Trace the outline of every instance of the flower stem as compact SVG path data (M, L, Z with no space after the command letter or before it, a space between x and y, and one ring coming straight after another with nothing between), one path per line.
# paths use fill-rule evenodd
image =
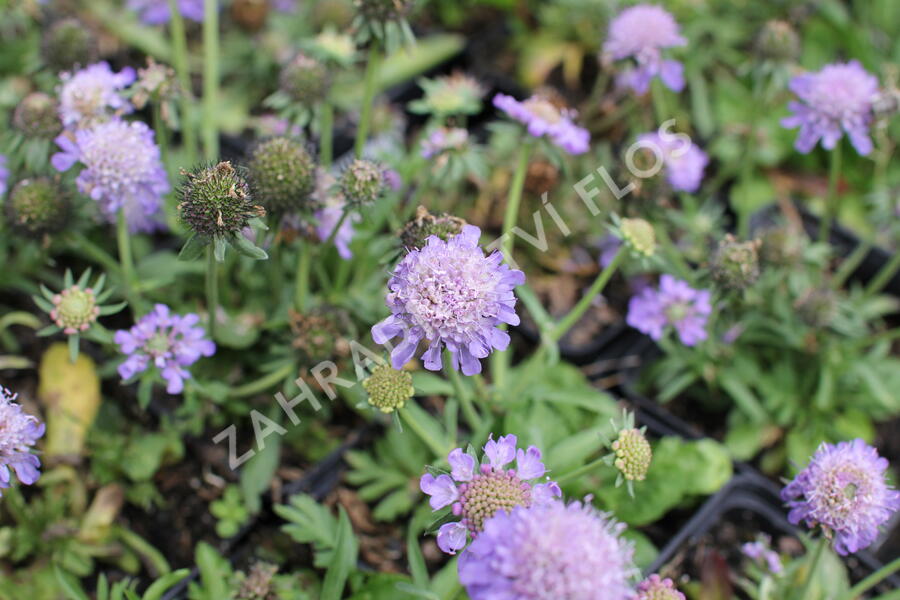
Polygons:
M181 89L180 99L181 111L181 127L182 137L186 153L186 162L190 165L195 164L197 155L197 142L193 119L193 114L191 102L192 90L188 57L187 42L184 23L177 0L168 0L171 14L170 29L171 41L173 52L173 63Z
M202 130L204 153L206 159L210 161L215 160L219 155L217 127L218 123L217 114L219 83L219 29L217 0L204 0L203 45L204 55L203 78L203 101Z
M363 103L361 109L360 120L357 131L355 142L355 154L357 158L361 157L368 136L371 120L374 99L376 91L377 75L380 64L380 51L377 44L373 42L370 48L365 74Z
M512 230L516 224L530 157L533 147L532 140L527 140L520 147L516 168L509 191L504 217L501 245L501 250L505 259L511 259L514 245L514 237Z
M452 356L449 351L445 351L444 356L444 369L453 386L456 395L460 402L465 417L470 426L473 431L479 431L482 426L482 419L475 408L468 390L463 385L458 372L452 367Z
M298 245L298 258L295 287L295 307L299 312L303 313L306 308L309 291L311 259L312 249L302 239Z
M831 281L832 288L836 290L841 288L849 277L861 263L868 254L873 246L871 239L859 243L852 253L842 262Z
M799 600L817 600L813 593L813 583L825 548L828 544L828 540L823 535L816 543L812 559L807 571L805 580Z
M217 317L218 301L218 267L214 252L213 244L210 244L207 249L206 296L207 294L207 308L209 315L209 334L211 339L215 340L215 334Z
M606 461L601 457L587 464L573 470L556 478L557 483L561 485L566 482L576 479L586 474L603 465L607 465Z
M418 420L414 413L407 408L401 408L397 411L413 431L432 451L436 456L441 457L447 454L448 450L430 436L428 434L425 428Z
M157 143L160 149L160 154L163 164L168 169L170 165L169 156L169 141L167 129L164 121L162 118L162 110L160 102L157 97L153 102L153 111L152 115L153 121L153 125L156 136Z
M320 106L320 160L321 166L327 170L331 168L333 157L333 132L334 108L327 100Z
M875 586L895 572L900 571L900 557L898 557L859 582L848 591L842 598L842 600L852 600L859 597L864 593ZM893 597L889 594L883 598ZM880 600L879 597L874 600Z
M879 271L873 279L869 283L865 290L865 297L870 297L880 292L890 281L900 269L900 251L897 251L892 257Z
M350 207L345 207L343 211L341 216L333 228L328 237L321 246L326 247L331 244L334 240L339 230L346 219L349 215L351 211Z
M119 261L124 284L125 296L131 306L132 312L136 312L138 309L139 298L135 289L135 270L131 248L130 235L124 210L124 207L119 209L117 216L117 238Z
M600 272L589 289L572 309L551 331L549 335L550 339L555 342L562 338L569 329L577 323L590 306L594 300L602 291L626 255L626 251L620 248L614 257L606 267Z
M831 228L838 215L839 211L838 184L840 176L842 158L841 154L842 144L839 142L831 152L830 157L830 166L828 187L825 210L822 218L820 222L819 237L820 242L827 243L829 240Z
M296 371L293 363L289 362L278 369L263 376L256 380L240 386L233 388L228 392L228 396L232 398L240 398L252 396L268 389L277 384Z

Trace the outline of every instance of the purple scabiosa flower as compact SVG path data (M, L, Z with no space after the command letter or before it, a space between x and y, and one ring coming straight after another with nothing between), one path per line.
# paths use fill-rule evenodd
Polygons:
M64 73L60 75L62 83L59 93L59 112L63 125L68 128L88 126L109 116L109 111L132 113L133 107L119 92L133 83L136 78L136 72L130 66L117 73L113 72L108 62L99 62L73 73Z
M809 527L822 526L827 536L833 537L834 549L843 556L865 548L876 540L881 526L888 521L892 514L900 509L900 492L890 488L886 480L885 473L889 465L887 460L879 455L876 449L859 439L834 445L823 442L805 468L780 493L790 510L788 518L793 525L803 522Z
M10 175L10 171L7 167L8 160L6 156L0 153L0 199L4 196L7 188Z
M315 212L314 216L317 222L316 227L316 233L321 241L326 241L340 221L346 206L340 195L329 199L323 207ZM354 224L360 220L360 214L352 213L345 218L334 236L333 241L340 257L345 260L351 259L353 254L349 246L355 234Z
M554 144L570 154L575 155L585 153L589 149L590 135L586 129L576 126L572 120L575 114L572 110L561 109L548 100L536 95L526 100L521 102L506 94L497 94L493 100L494 106L502 110L512 118L526 125L529 134L538 138L546 135Z
M741 546L741 552L750 559L764 565L770 573L777 574L781 572L783 568L779 554L773 550L770 545L770 540L764 535L762 538L755 541L746 543Z
M687 41L680 33L679 25L669 12L656 5L640 4L624 10L610 22L607 39L602 50L614 60L633 58L637 65L626 70L620 81L641 95L648 91L652 78L658 76L665 85L674 91L679 92L684 88L683 64L674 60L664 60L661 55L661 49L686 45Z
M435 476L428 472L420 478L420 489L430 497L430 506L436 511L451 505L453 514L461 520L446 523L440 527L436 541L443 552L452 554L466 546L468 537L477 538L491 517L502 512L507 512L518 506L526 507L543 505L560 496L561 491L557 483L548 479L540 484L534 481L544 477L546 470L541 460L541 452L536 446L530 446L525 450L517 448L517 436L510 434L495 440L491 436L483 448L484 457L480 465L475 457L457 447L447 456L452 472ZM515 459L517 469L504 469Z
M845 132L859 155L868 155L874 147L869 136L869 127L873 117L873 103L878 95L879 85L877 78L869 73L856 61L827 65L818 72L799 75L790 80L789 87L800 100L790 102L788 108L794 113L781 121L782 126L789 128L800 128L794 147L801 153L809 153L820 140L824 149L832 150Z
M633 547L619 536L625 527L587 504L551 501L545 504L529 507L517 506L510 512L500 511L485 523L484 529L460 557L458 567L460 583L465 587L472 600L541 600L552 599L581 600L631 600L633 596L632 578L638 573L633 564Z
M200 316L192 313L182 316L172 314L168 306L158 303L152 311L143 317L129 330L120 330L115 333L114 340L123 354L127 355L126 359L118 368L119 375L127 380L155 365L167 383L167 393L176 394L183 392L184 380L190 378L192 374L184 368L193 364L203 356L208 357L214 355L216 347L214 343L205 337L205 330L197 325Z
M673 581L669 578L662 579L658 574L653 574L645 580L638 584L637 590L638 594L634 600L687 600L683 593L677 590Z
M31 452L31 448L45 432L45 425L36 418L23 412L20 404L14 402L18 396L0 385L0 489L10 487L11 481L10 468L14 471L21 484L31 485L39 479L40 458Z
M441 127L433 130L422 142L421 155L423 158L430 159L438 156L446 152L461 150L467 142L469 135L467 129L454 127L453 128Z
M626 321L629 325L657 340L661 338L667 326L673 326L677 332L682 343L690 347L707 338L706 323L712 309L710 301L711 295L708 290L694 290L685 281L677 280L669 274L661 275L659 289L646 288L630 299Z
M163 195L170 189L158 146L154 143L154 133L144 122L127 122L116 119L73 133L63 133L54 140L63 151L51 156L51 164L59 171L67 171L78 161L85 166L76 180L79 190L97 202L102 213L110 223L115 223L119 209L124 209L130 232L149 232L160 228L162 224L159 220Z
M168 0L129 0L127 7L135 11L142 22L148 25L157 25L169 23L171 16ZM185 18L197 22L202 22L204 18L204 0L178 0L178 4L181 15Z
M694 192L699 188L702 181L705 168L710 160L706 153L683 136L678 134L661 135L657 133L647 133L638 136L638 142L641 146L652 150L656 156L657 160L661 160L666 169L666 179L673 189L679 191Z
M510 342L509 334L496 327L502 323L517 325L520 319L515 311L514 287L525 282L524 273L502 263L502 255L498 250L486 256L479 245L480 229L467 224L459 234L444 240L436 236L429 236L424 247L411 250L398 265L388 283L387 305L393 314L371 328L373 339L377 344L384 344L400 334L404 339L391 352L392 365L398 370L414 356L420 341L426 340L429 346L422 356L426 370L441 370L441 350L445 346L452 356L452 367L468 376L481 372L480 359L488 356L494 349L505 350Z

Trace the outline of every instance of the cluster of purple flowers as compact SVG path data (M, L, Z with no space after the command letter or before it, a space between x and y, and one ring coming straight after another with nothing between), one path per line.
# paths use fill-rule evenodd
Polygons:
M114 73L107 62L99 62L73 73L61 73L61 86L59 92L59 112L63 125L68 128L89 126L110 117L110 113L130 113L133 109L132 105L120 92L136 80L136 72L128 66L118 73Z
M491 437L483 448L486 462L479 462L475 457L458 448L450 452L448 459L451 469L450 474L440 474L436 477L430 473L423 475L420 481L420 489L430 496L430 506L436 511L451 505L453 514L462 519L441 525L437 538L438 546L445 552L452 554L465 547L468 537L477 538L485 529L487 521L500 512L509 511L518 506L543 505L562 495L559 486L553 481L535 482L546 474L546 469L541 461L541 452L536 446L529 446L527 450L517 448L517 436L510 434L495 440ZM506 469L507 464L516 461L516 469Z
M689 140L687 136L675 135L664 135L655 132L642 134L638 138L638 142L641 146L652 150L665 167L667 181L675 191L694 192L699 188L703 178L704 171L709 161L707 154Z
M17 396L0 385L0 489L10 487L12 478L11 468L22 484L31 485L39 479L40 459L30 451L45 431L45 425L35 417L24 413L21 406L16 402Z
M131 232L152 231L162 226L158 217L162 204L162 197L170 188L152 130L142 122L128 122L115 119L74 133L65 132L54 140L63 151L53 155L51 162L58 171L66 171L79 162L85 166L76 180L80 192L98 202L101 211L109 222L114 223L119 210L123 210Z
M136 12L143 23L150 25L158 25L168 23L172 17L168 0L128 0L128 8ZM204 18L204 0L178 0L179 10L183 18L198 22L202 22Z
M764 565L768 571L774 574L780 573L783 569L782 563L779 554L770 547L768 538L763 538L755 541L746 543L741 546L741 550L743 554L752 560Z
M156 367L161 375L167 382L167 393L177 394L183 391L184 380L191 377L190 372L185 369L204 356L209 357L215 353L215 344L206 338L204 329L197 326L199 315L189 314L183 316L171 314L170 308L162 304L157 304L152 311L143 317L129 330L120 330L115 333L114 340L123 354L127 355L126 360L117 368L120 376L127 380L145 371L152 366Z
M690 287L687 282L678 280L667 274L660 276L659 289L646 287L630 299L626 321L629 325L648 335L655 340L661 339L667 326L673 326L677 332L682 343L688 346L693 346L707 338L706 323L712 310L711 301L711 293L707 290L696 290Z
M538 138L546 136L556 145L570 154L575 155L585 153L589 149L590 135L587 130L575 125L573 121L574 111L560 109L548 100L539 96L534 96L521 102L508 95L502 94L497 94L493 101L494 106L502 110L514 119L524 124L527 128L529 134Z
M823 443L803 470L782 491L782 498L790 509L788 518L794 525L803 522L810 527L822 526L833 540L835 550L842 555L856 552L869 546L876 540L880 529L900 507L900 492L889 487L885 476L889 465L886 459L879 456L877 450L860 439L834 444Z
M665 85L674 91L681 91L684 86L683 65L678 61L662 58L661 50L666 48L686 45L687 41L680 33L679 27L672 15L662 8L654 5L640 4L624 10L610 22L608 36L602 50L614 60L633 59L636 64L625 71L620 80L622 84L632 89L638 94L645 94L649 89L651 80L658 76Z
M525 282L524 274L502 263L502 253L496 252L486 256L479 245L480 229L467 224L461 233L445 241L436 236L430 236L425 246L406 255L396 268L388 283L389 291L385 302L393 314L371 328L375 343L385 344L398 335L404 338L391 352L392 365L398 370L413 357L420 342L425 339L429 346L422 356L425 368L431 370L441 370L441 351L445 346L452 355L452 367L469 376L481 372L480 359L488 356L494 349L505 350L510 340L509 335L497 327L502 323L517 325L520 319L515 311L514 287Z

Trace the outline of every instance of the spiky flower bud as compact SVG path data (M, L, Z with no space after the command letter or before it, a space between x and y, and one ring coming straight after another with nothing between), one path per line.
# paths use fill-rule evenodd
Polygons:
M779 61L792 61L798 59L800 52L800 39L796 32L788 22L780 20L771 20L766 22L756 38L756 50L761 57Z
M242 582L238 591L237 596L237 600L268 600L275 597L274 593L271 588L272 584L272 580L278 570L277 566L261 562L256 562L251 568L250 572Z
M330 87L331 79L327 67L320 61L304 53L298 53L295 57L282 67L280 75L280 88L295 101L304 105L311 105L326 98Z
M368 20L382 22L395 21L405 17L415 0L355 0L355 4L363 17Z
M42 42L42 55L45 62L51 70L56 72L69 70L78 65L84 66L92 62L96 54L96 48L93 36L88 28L82 23L75 19L63 19L51 26L44 35Z
M14 127L28 137L36 137L50 139L56 136L62 128L60 119L57 112L57 103L50 95L40 92L33 92L23 98L15 109L12 122Z
M290 326L293 337L292 346L303 354L304 358L312 362L327 360L346 355L349 348L349 343L346 339L344 334L347 329L347 315L334 307L322 307L316 310L308 311L302 314L292 310L288 312Z
M685 596L681 592L677 590L672 580L668 578L664 579L660 578L658 574L654 574L639 584L637 589L638 593L636 600L685 600Z
M789 266L795 264L802 256L806 241L806 236L791 227L782 225L768 228L761 233L761 244L759 251L760 257L764 263L777 266Z
M711 265L712 275L717 282L730 289L741 290L751 286L760 276L759 257L760 240L740 242L732 234L727 234L724 239L720 240L718 248L713 257Z
M62 329L65 334L70 335L85 331L95 322L100 313L100 309L97 303L96 296L92 288L82 289L79 285L74 285L53 296L52 302L55 308L50 312L50 316L58 327Z
M387 185L384 170L381 166L371 161L356 158L343 172L339 178L338 185L349 205L358 207L372 204L385 193Z
M256 146L252 152L248 166L254 200L258 202L269 212L276 214L315 208L311 203L311 195L315 189L315 178L316 172L314 160L303 144L296 140L286 137L275 137Z
M229 161L223 161L213 166L200 169L193 173L182 172L186 177L181 192L182 199L178 207L182 220L197 234L208 237L223 236L236 233L248 225L250 219L266 215L263 207L253 205L248 183L241 173L233 167Z
M634 428L620 430L618 437L611 446L615 454L614 465L628 481L643 481L649 469L652 458L652 450L642 430Z
M412 382L412 375L406 371L393 369L390 365L384 364L375 367L369 377L361 383L368 394L368 403L384 413L390 413L398 409L403 408L406 402L413 397L415 391Z
M427 242L428 237L434 235L445 241L462 232L463 227L467 224L464 219L443 213L432 215L425 207L420 205L417 209L415 217L404 226L399 235L403 247L409 249L422 249Z
M620 229L622 239L626 246L638 254L649 257L655 253L656 243L655 233L652 225L644 219L636 218L626 218L621 220Z
M828 285L808 290L803 296L796 301L795 307L801 320L810 327L817 328L827 327L837 315L838 309L838 301L836 292Z
M57 233L66 226L70 210L70 201L68 195L49 178L25 179L16 184L6 200L5 211L8 224L14 229L25 235L34 236Z

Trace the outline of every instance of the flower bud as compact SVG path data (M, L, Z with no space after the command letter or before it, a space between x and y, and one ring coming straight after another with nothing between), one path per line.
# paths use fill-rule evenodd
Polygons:
M634 218L626 218L621 221L620 227L623 243L633 251L648 258L654 254L656 246L655 232L652 225L644 219Z
M40 236L57 233L66 226L70 212L70 201L68 195L49 178L41 177L33 179L26 179L17 183L8 196L5 207L6 219L11 228L27 236Z
M64 19L52 25L45 33L42 42L42 57L50 69L57 72L70 70L77 65L85 66L93 62L96 55L96 47L91 31L82 23L75 19Z
M652 458L652 450L649 443L641 430L634 428L620 430L618 437L611 446L615 454L614 465L628 481L643 481L649 469Z
M256 562L251 568L250 572L242 582L237 593L237 600L268 600L275 597L271 588L272 584L272 580L278 569L275 565L268 564L263 562Z
M420 249L425 246L428 237L434 235L445 241L461 232L466 223L464 219L443 213L436 216L431 214L424 206L418 206L414 219L404 226L399 235L403 246L408 249Z
M837 315L838 309L838 301L836 293L828 285L808 290L804 295L795 302L795 307L801 320L810 327L815 328L827 327Z
M759 250L760 257L764 263L777 266L790 266L799 261L803 253L806 237L800 232L790 227L782 225L771 227L763 231L760 237L761 243Z
M151 58L148 58L146 67L137 70L137 79L133 87L134 94L131 101L138 110L143 109L150 100L162 103L174 99L178 88L175 71L169 66L157 62Z
M290 327L293 337L292 346L296 349L310 362L317 362L346 355L349 348L349 344L344 335L347 329L347 315L334 307L324 307L301 314L291 309L288 314Z
M222 236L236 233L246 227L250 219L266 215L263 208L252 203L248 184L243 176L227 160L210 167L200 169L193 173L183 173L186 178L180 192L182 200L178 207L181 218L195 233L204 236Z
M668 578L662 579L656 574L654 574L639 584L637 589L638 594L635 600L685 600L685 596L677 590L672 580Z
M248 167L253 196L267 211L276 215L306 209L314 209L311 196L315 189L316 175L314 160L303 144L296 140L286 137L276 137L258 144L252 152Z
M36 137L48 139L54 138L62 129L61 122L57 112L57 102L50 96L41 92L33 92L23 98L15 109L12 122L14 127L28 137Z
M62 329L64 333L69 335L85 331L95 322L100 313L95 294L91 288L81 289L78 285L74 285L55 295L52 301L54 308L50 313L50 317L54 320L55 324Z
M327 68L321 61L299 52L294 58L282 67L280 78L280 88L295 101L304 105L311 105L326 98L331 84L331 79Z
M338 181L338 185L349 205L358 207L372 204L384 195L386 189L386 182L384 170L381 166L371 161L356 158L343 172Z
M368 395L368 403L384 413L389 413L404 407L406 402L413 397L415 391L412 382L412 375L406 371L393 369L390 365L384 364L375 367L369 377L364 380L362 384Z
M246 30L250 32L258 31L265 23L270 8L268 0L234 0L231 6L231 16L233 20Z
M756 38L756 50L761 57L779 61L794 61L800 56L800 40L796 32L788 22L779 20L771 20L766 22Z
M731 234L727 234L724 239L719 242L719 246L713 257L711 267L712 275L717 282L730 289L741 290L750 286L758 279L760 272L758 251L761 244L759 240L740 242Z

